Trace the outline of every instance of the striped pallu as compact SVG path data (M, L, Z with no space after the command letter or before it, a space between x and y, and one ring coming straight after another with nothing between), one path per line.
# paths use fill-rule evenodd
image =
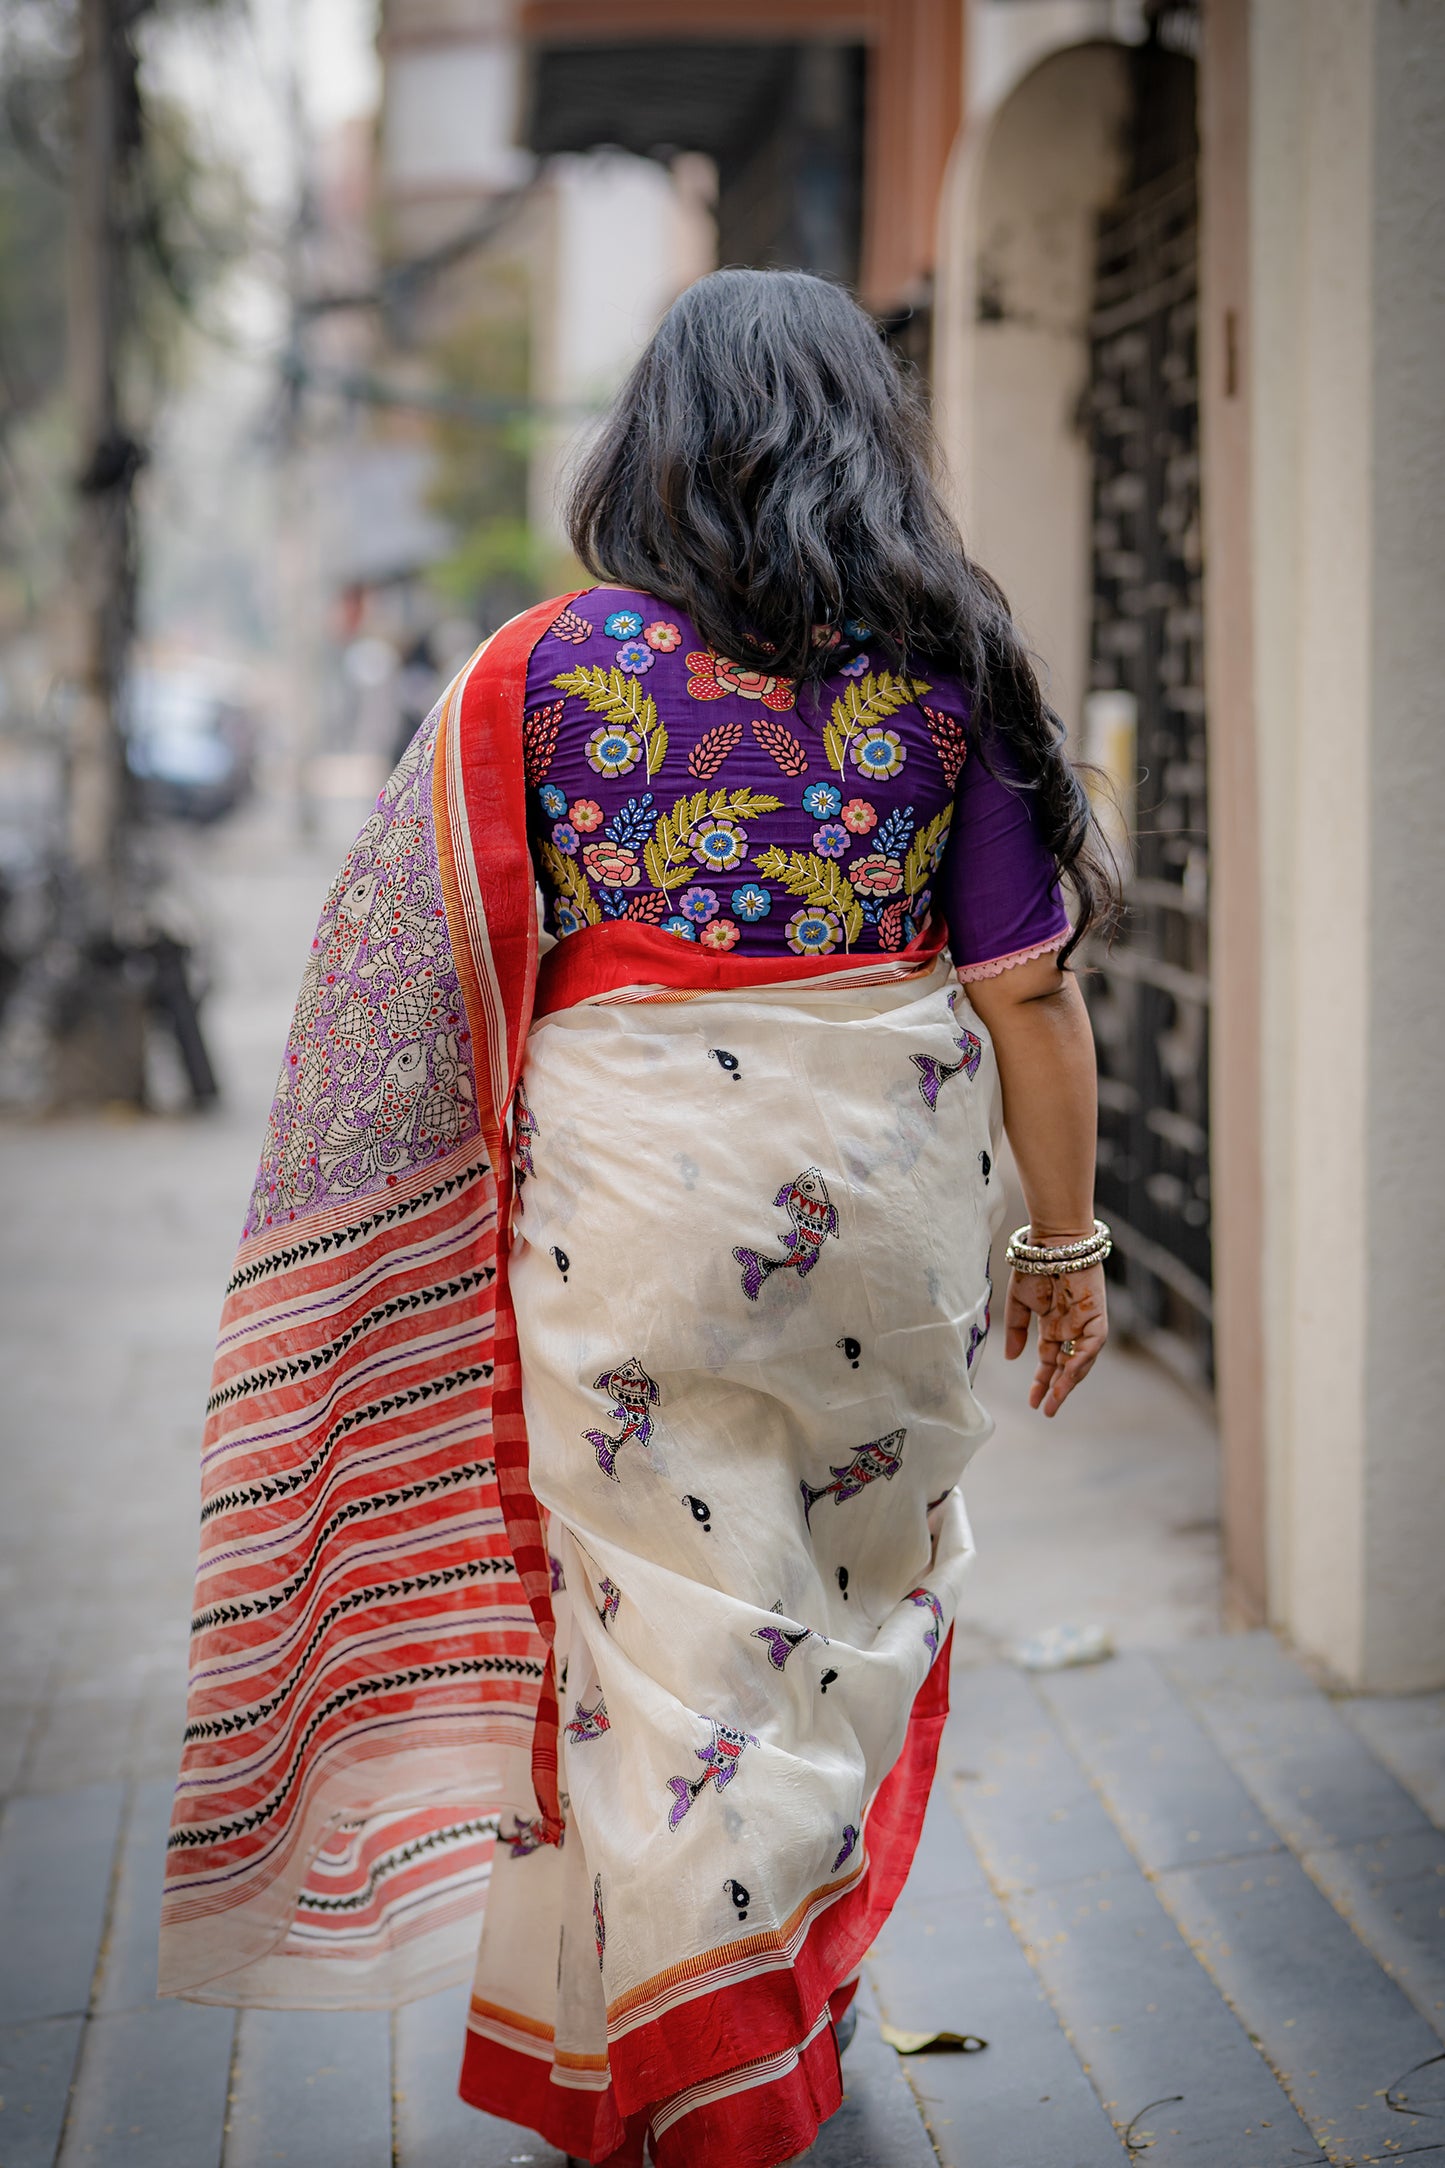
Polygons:
M225 1301L203 1452L202 1530L184 1757L170 1840L162 1938L162 1991L208 2001L328 2006L398 2001L467 1972L499 1814L536 1785L544 1817L556 1826L555 1697L549 1682L550 1576L538 1511L527 1483L518 1363L496 1230L509 1211L512 1174L502 1135L530 1018L538 962L534 883L525 837L520 716L527 658L555 603L508 625L459 674L388 784L327 897L292 1027L244 1238Z

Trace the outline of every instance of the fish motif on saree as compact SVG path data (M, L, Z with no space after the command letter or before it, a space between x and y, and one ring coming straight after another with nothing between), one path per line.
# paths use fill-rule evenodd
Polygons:
M841 2095L832 2028L909 1870L947 1706L946 1638L972 1545L956 1481L989 1426L971 1391L966 1351L985 1314L992 1205L976 1172L997 1110L983 1037L972 1093L921 1099L907 1057L952 1063L960 1050L948 960L917 953L744 966L639 923L590 926L541 962L525 814L527 657L571 597L505 626L458 676L387 786L327 897L293 1023L220 1333L207 1431L189 1718L168 1857L161 1988L202 2001L324 2007L395 2004L472 1973L462 2094L592 2162L762 2168L806 2147ZM778 1253L736 1244L761 1191L788 1217Z

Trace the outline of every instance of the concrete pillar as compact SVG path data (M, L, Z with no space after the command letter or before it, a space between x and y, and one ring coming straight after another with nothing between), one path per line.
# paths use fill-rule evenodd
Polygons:
M1272 1616L1310 1653L1352 1684L1399 1690L1445 1683L1445 1141L1445 981L1438 958L1445 893L1445 739L1440 730L1440 629L1445 620L1445 0L1252 0L1249 49L1250 281L1254 681L1260 799L1263 1218L1269 1579Z

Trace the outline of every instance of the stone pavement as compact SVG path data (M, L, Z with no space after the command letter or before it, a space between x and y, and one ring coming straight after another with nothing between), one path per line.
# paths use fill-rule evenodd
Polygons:
M957 1639L953 1705L922 1849L902 1905L869 1962L863 2021L845 2067L849 2099L808 2158L830 2168L1097 2168L1149 2156L1153 2168L1303 2168L1445 2155L1445 1696L1369 1700L1329 1695L1266 1635L1218 1635L1213 1446L1206 1418L1154 1366L1114 1350L1056 1426L1027 1416L1021 1375L994 1360L984 1382L1000 1426L967 1485L981 1553ZM189 844L193 881L217 929L220 986L211 1027L228 1097L217 1116L0 1128L0 1329L6 1509L0 1534L0 2168L494 2168L559 2159L527 2133L480 2118L455 2100L463 1995L453 1991L397 2014L235 2013L154 2000L154 1940L160 1866L179 1726L195 1513L197 1437L219 1295L245 1196L299 961L349 813L338 812L335 837L303 852L262 814ZM1088 1669L1034 1678L1004 1660L1014 1637L1066 1621L1102 1623L1122 1653ZM984 2052L899 2058L877 2033L878 2014L896 2027L983 2035Z

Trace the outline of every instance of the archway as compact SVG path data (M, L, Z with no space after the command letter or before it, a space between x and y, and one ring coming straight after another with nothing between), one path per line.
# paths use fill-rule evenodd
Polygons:
M1110 772L1122 803L1129 915L1121 940L1089 980L1101 1065L1099 1196L1118 1238L1116 1309L1121 1325L1199 1383L1212 1377L1208 1089L1209 968L1196 324L1197 240L1193 62L1153 41L1141 48L1100 41L1065 48L1035 66L966 142L953 186L940 284L938 398L972 547L1002 582L1049 672L1050 693L1078 748Z

